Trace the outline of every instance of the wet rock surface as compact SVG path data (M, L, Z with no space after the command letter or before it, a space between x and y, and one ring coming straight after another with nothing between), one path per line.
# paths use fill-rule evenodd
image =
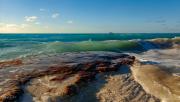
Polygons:
M59 102L63 101L66 102L68 100L70 101L75 96L83 91L82 89L97 80L97 76L102 73L111 72L117 72L121 66L126 65L130 66L134 63L135 57L124 54L111 52L82 52L80 53L67 53L56 55L36 57L31 58L22 60L23 64L15 64L17 63L8 65L10 63L0 64L2 68L0 70L1 75L0 76L0 102L12 102L14 101L27 102L26 95L28 92L28 98L31 98L29 102L33 101L38 102ZM147 94L144 92L145 96ZM155 99L154 97L151 98ZM100 101L102 100L97 100ZM129 101L124 101L127 102Z
M97 94L97 96L100 101L101 102L159 102L161 101L151 95L146 93L140 85L135 81L134 82L133 76L129 73L130 74L125 74L121 75L116 73L117 74L110 75L107 79L106 78L107 82L101 89Z
M180 97L180 77L172 74L171 71L167 70L165 70L164 66L160 66L149 64L141 63L137 61L136 62L132 68L131 66L131 70L133 74L134 78L137 82L141 84L145 91L151 94L152 94L162 100L162 102L179 102L180 100L179 95Z

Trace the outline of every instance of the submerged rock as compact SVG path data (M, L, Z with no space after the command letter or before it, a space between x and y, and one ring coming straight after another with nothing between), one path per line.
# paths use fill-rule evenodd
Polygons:
M4 61L0 62L0 69L4 67L16 66L24 64L23 63L21 59L14 59L16 60Z

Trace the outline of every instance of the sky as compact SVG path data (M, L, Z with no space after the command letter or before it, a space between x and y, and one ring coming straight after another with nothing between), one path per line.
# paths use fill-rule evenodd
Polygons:
M109 32L126 33L165 33L163 32L170 33L175 33L180 32L180 0L0 0L0 33L105 33Z

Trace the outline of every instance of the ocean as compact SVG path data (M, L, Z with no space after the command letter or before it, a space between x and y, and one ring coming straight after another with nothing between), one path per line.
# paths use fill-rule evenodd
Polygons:
M116 34L112 33L114 34L0 34L0 60L6 60L18 58L22 58L30 56L36 56L40 55L57 53L70 52L94 51L103 51L124 52L139 52L146 51L150 49L155 49L159 47L154 44L149 42L149 40L154 39L161 38L165 39L166 38L175 38L180 37L180 33L176 33L172 34L168 33L139 33L141 34L133 33L122 33Z

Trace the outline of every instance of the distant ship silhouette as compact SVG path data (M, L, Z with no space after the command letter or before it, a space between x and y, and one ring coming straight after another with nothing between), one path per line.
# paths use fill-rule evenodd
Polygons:
M113 32L109 32L109 34L115 34Z

